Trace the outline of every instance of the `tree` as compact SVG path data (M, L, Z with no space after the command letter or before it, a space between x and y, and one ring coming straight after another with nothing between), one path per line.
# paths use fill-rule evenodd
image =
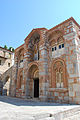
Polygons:
M9 47L10 52L12 49L12 47Z
M8 49L6 45L3 46L5 47L3 48Z
M13 52L14 52L14 48L13 47L9 47L9 50Z
M14 52L14 48L12 48L12 52Z

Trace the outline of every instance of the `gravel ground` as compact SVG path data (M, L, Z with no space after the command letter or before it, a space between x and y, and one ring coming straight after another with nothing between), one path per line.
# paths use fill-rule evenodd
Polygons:
M60 115L61 117L61 114L65 111L68 111L68 113L66 112L65 112L64 116L65 115L67 114L67 118L63 119L65 120L80 120L80 119L79 119L76 118L77 115L78 117L79 118L80 115L80 105L76 105L62 104L55 103L39 102L30 102L22 99L9 97L4 96L0 96L0 120L62 120L62 118L58 117L59 114L57 113L61 113ZM70 116L68 116L68 114L69 113L70 113ZM77 110L75 111L71 112L73 111L71 110ZM54 116L56 117L51 117ZM75 118L77 119L73 119Z

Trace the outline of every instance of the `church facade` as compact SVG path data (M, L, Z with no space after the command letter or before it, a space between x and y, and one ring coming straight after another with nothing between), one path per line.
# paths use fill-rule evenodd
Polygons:
M29 35L25 38L24 43L24 44L19 47L15 50L15 63L13 68L13 72L11 90L11 95L13 96L30 99L42 101L47 101L63 103L71 103L80 104L80 25L71 17L60 24L56 26L49 30L45 28L41 28L33 29Z

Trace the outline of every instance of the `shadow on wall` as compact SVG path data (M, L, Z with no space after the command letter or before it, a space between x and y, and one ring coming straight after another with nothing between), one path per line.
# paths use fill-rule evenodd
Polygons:
M0 83L1 88L0 91L1 89L1 94L0 95L5 96L10 96L11 94L11 90L12 78L12 74L13 66L11 67L2 74L1 77L3 79L0 79L2 83Z
M6 77L5 79L6 80L2 82L0 79L0 96L9 96L10 94L10 77Z
M0 97L2 94L3 88L3 84L0 78Z
M11 97L5 96L0 96L0 101L3 102L14 105L19 106L36 106L34 107L39 106L71 106L73 104L63 104L57 103L43 102L35 101L31 101L27 100L29 101L23 99Z
M5 96L9 96L10 94L10 78L11 77L7 76L4 81L3 84L3 94L1 95Z

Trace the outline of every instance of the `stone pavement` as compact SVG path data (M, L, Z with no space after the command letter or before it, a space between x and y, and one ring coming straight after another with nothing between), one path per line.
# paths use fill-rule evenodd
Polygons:
M0 120L80 120L80 105L76 105L62 104L55 103L39 102L32 102L25 100L17 98L13 98L4 96L0 96Z

